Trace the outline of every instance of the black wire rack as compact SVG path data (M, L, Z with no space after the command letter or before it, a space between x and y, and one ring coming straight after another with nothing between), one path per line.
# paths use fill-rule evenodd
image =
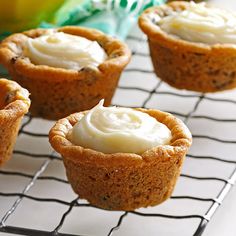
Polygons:
M236 161L233 155L236 150L236 140L233 140L236 123L236 103L234 99L236 92L231 91L215 94L201 94L193 92L177 90L158 80L153 72L146 40L137 29L128 37L127 42L132 50L133 58L129 66L123 74L112 103L119 106L155 108L170 112L184 121L189 127L193 134L193 145L187 157L180 177L172 197L164 203L158 206L128 212L116 211L108 211L96 208L73 193L66 179L61 157L52 150L48 142L47 134L54 122L33 118L29 115L24 118L20 131L12 160L0 171L0 232L25 235L97 235L112 236L119 235L165 235L200 236L236 181Z

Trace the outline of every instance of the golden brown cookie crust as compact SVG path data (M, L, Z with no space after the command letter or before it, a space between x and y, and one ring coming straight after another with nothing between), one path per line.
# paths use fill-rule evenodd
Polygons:
M170 114L155 110L137 109L146 113L157 119L160 122L164 124L171 130L172 138L170 145L164 145L153 148L140 155L128 153L122 153L106 154L72 144L67 137L68 133L75 124L84 116L83 112L73 114L63 119L59 120L51 130L49 134L49 140L53 148L62 155L65 166L68 179L71 184L74 191L82 198L87 199L90 203L102 208L116 210L132 210L136 208L151 206L158 204L170 197L180 172L183 161L186 153L191 144L191 135L187 128L181 121Z
M33 65L28 58L23 56L23 50L25 42L28 37L35 38L44 34L49 30L45 29L36 29L28 31L22 33L14 34L3 41L0 46L0 63L6 67L14 80L30 91L32 100L31 113L35 116L51 119L58 119L78 111L90 109L97 104L100 99L105 98L105 104L109 105L118 82L121 72L128 63L130 59L130 52L128 48L125 44L118 40L108 36L96 30L72 26L55 29L55 31L81 36L91 40L96 40L105 50L108 55L108 59L103 62L96 68L86 67L78 71L52 67L44 65Z
M0 78L0 128L1 126L0 133L0 166L4 164L8 160L10 159L19 129L21 120L22 120L23 116L27 113L30 106L30 102L29 95L28 91L19 86L16 82Z
M139 19L139 25L142 30L148 37L151 57L156 74L163 80L172 86L180 89L184 89L203 92L215 92L223 90L235 88L236 86L236 46L232 44L221 44L209 45L202 43L189 42L171 35L165 32L156 24L150 19L150 14L157 14L161 17L168 15L173 11L180 11L186 8L189 3L182 1L176 1L168 4L147 9L141 16Z

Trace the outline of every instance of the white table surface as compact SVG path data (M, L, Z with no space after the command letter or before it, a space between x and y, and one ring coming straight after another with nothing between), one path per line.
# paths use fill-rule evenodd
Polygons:
M228 195L225 200L222 207L219 208L214 216L206 228L206 229L203 234L203 236L235 236L236 234L236 229L235 225L236 221L236 187L234 187ZM233 0L209 0L208 2L212 4L232 10L236 10L236 2ZM236 160L236 156L235 154L235 158ZM235 132L236 134L236 129Z
M236 234L236 229L235 225L236 221L236 187L234 187L226 198L224 202L222 207L220 207L211 221L208 225L204 233L203 232L203 236L235 236ZM233 0L210 0L209 3L217 5L232 10L236 10L236 2ZM236 156L235 154L235 158L236 160ZM236 134L236 129L235 132Z

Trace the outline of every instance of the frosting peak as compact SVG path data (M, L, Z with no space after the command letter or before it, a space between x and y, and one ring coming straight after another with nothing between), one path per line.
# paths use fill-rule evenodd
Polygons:
M113 107L103 107L103 99L100 103L88 112L84 116L72 129L68 137L72 143L83 147L92 149L106 153L115 153L119 152L126 153L135 153L140 154L147 150L160 145L164 145L169 143L172 137L169 129L163 124L157 121L157 120L146 113L129 108Z
M223 43L236 44L236 14L230 11L225 10L213 7L207 7L205 3L201 3L197 4L191 1L187 6L187 8L181 11L173 11L167 16L161 18L157 18L157 23L160 27L160 28L166 32L188 41L195 42L210 44Z
M61 68L79 70L84 67L89 66L97 67L101 63L106 60L107 56L104 50L96 41L92 41L82 37L64 33L62 32L56 32L49 30L47 34L41 36L36 38L28 38L24 50L24 55L30 58L33 63L39 65L48 65L48 66Z

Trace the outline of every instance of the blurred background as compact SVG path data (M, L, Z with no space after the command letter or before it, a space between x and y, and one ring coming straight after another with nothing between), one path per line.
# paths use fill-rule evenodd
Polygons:
M166 0L49 0L51 1L45 0L0 0L0 39L5 37L10 34L16 32L20 32L28 29L40 27L52 27L68 25L79 25L99 29L106 33L120 38L125 39L129 31L143 10L149 7L162 4L166 2Z

